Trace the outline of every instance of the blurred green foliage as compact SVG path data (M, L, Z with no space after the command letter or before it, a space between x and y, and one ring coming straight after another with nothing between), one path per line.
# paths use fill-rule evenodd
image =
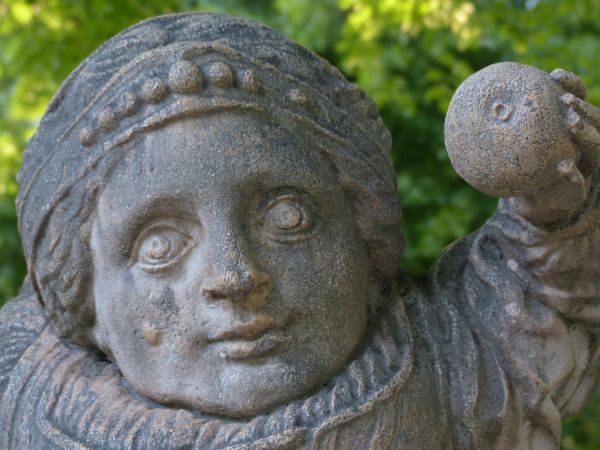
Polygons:
M426 269L446 245L480 226L493 213L495 201L476 192L459 179L450 166L443 144L443 122L445 112L456 86L471 73L491 63L508 60L531 64L548 71L560 67L577 72L588 85L590 102L600 106L600 2L593 0L323 0L90 0L83 2L68 0L3 0L0 4L0 256L0 305L17 292L25 271L16 226L14 199L17 191L16 176L22 151L53 93L78 63L108 38L135 22L154 15L182 11L213 11L244 16L262 21L322 55L365 89L377 102L394 141L393 157L398 174L397 181L404 212L407 248L403 262L405 268L418 272ZM600 409L600 397L579 418L567 421L563 449L600 449L600 429L597 425Z

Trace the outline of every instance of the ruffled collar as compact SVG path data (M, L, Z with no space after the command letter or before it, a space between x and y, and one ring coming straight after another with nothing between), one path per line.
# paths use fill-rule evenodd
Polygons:
M314 395L291 403L267 415L258 417L245 425L253 429L252 435L256 437L283 434L299 428L309 431L314 440L327 431L371 411L376 406L391 396L404 385L412 370L412 340L402 301L398 299L389 306L377 317L364 347L357 357L340 373Z
M130 448L134 442L141 448L150 448L157 439L169 442L175 448L218 449L248 449L253 448L288 449L308 446L330 430L370 412L379 404L394 395L405 383L412 371L413 361L413 342L402 299L398 298L388 303L377 316L358 356L340 373L313 395L290 403L246 422L224 419L185 410L172 409L152 403L131 391L115 366L87 350L62 342L49 325L28 349L14 371L15 378L2 399L4 417L12 417L0 431L15 436L13 429L23 427L15 422L34 424L44 439L60 448L67 442L78 448L89 447L111 448L118 442L117 448Z

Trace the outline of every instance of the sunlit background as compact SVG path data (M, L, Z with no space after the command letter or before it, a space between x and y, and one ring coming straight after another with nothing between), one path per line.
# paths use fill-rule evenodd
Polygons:
M154 15L184 11L222 12L256 19L278 30L326 58L365 89L376 101L394 140L393 157L397 172L397 184L404 211L407 248L403 261L405 269L415 272L425 271L447 244L479 227L493 213L495 201L474 191L458 178L450 165L443 146L443 118L453 92L463 79L475 71L494 62L510 60L534 65L549 72L558 66L575 72L588 84L588 100L600 107L600 0L491 0L469 1L435 0L197 0L139 0L85 1L63 0L29 1L0 0L0 305L15 295L26 272L17 232L14 201L17 190L16 177L22 151L51 97L61 83L78 63L109 37L140 20ZM600 399L599 395L579 418L569 420L564 427L563 449L600 450Z

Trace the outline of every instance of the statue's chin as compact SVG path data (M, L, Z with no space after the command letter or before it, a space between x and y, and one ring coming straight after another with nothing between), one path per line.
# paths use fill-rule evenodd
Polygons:
M240 396L237 398L229 398L227 402L216 402L205 399L173 399L162 402L157 398L151 398L165 406L171 408L194 410L210 415L236 419L250 419L257 416L268 413L280 406L294 399L295 395L289 394L286 396L277 396L268 400L264 398L256 398L253 396Z
M208 380L193 385L182 380L175 380L170 376L168 380L157 378L147 383L130 382L131 388L146 397L166 407L196 410L206 414L239 419L246 419L267 413L288 402L305 397L316 391L319 387L333 376L333 372L316 374L297 368L278 364L261 367L253 366L247 371L234 370L218 379Z

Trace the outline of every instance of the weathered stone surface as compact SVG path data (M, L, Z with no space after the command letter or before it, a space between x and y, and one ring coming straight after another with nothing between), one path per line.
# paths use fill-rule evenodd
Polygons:
M403 247L389 137L371 99L326 62L260 24L220 15L187 14L153 18L122 32L84 61L55 96L24 156L18 202L20 229L29 269L22 293L0 312L0 448L378 449L559 448L561 418L578 412L593 393L600 378L598 332L600 321L600 112L584 101L585 87L575 75L559 70L549 75L530 67L505 62L475 74L458 89L446 121L447 148L456 170L479 190L501 197L496 214L481 229L450 246L428 276L412 279L397 267Z

